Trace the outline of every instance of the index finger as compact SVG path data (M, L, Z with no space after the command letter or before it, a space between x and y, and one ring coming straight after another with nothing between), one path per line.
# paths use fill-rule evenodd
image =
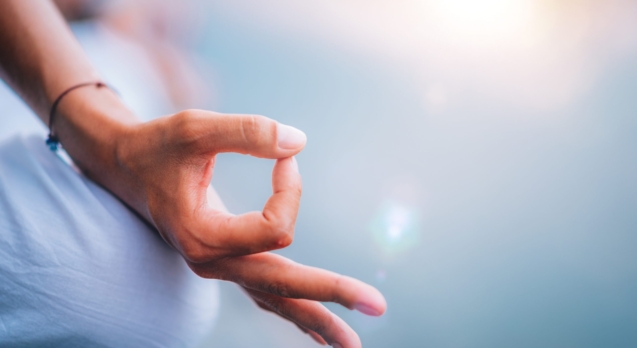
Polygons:
M194 244L190 242L188 250L184 254L188 261L195 263L204 263L222 257L245 255L281 248L288 246L293 241L294 227L299 207L302 188L301 178L294 157L277 160L272 173L272 180L273 194L266 203L262 212L251 212L235 216L228 213L216 194L208 189L208 203L197 208L195 218L191 222L191 230L197 233Z

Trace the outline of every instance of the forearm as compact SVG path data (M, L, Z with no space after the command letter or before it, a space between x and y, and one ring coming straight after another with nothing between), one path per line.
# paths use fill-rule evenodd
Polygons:
M48 112L54 99L65 89L74 84L98 79L98 75L89 62L61 16L52 2L39 0L3 0L0 4L0 48L0 76L22 97L44 122L48 124Z
M0 77L21 96L45 124L49 124L49 113L53 102L61 93L70 87L80 83L99 80L99 76L87 58L62 17L52 2L44 0L1 0L0 5L0 54ZM106 175L113 170L116 160L114 156L114 143L121 132L125 131L126 125L138 122L133 115L112 92L103 88L99 89L91 86L75 90L64 97L58 108L54 122L55 131L66 150L80 168L97 181L107 186Z

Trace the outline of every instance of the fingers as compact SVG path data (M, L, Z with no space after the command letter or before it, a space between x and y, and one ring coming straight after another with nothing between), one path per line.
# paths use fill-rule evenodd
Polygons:
M299 298L318 301L336 302L350 309L355 309L368 315L382 315L386 309L386 302L381 293L373 287L355 279L324 270L298 264L281 256L270 253L262 253L223 260L215 275L221 279L232 281L249 289L288 298Z
M302 183L298 168L298 164L295 158L291 157L286 159L278 160L273 169L272 178L272 184L273 194L266 203L263 210L263 217L267 223L266 225L275 230L279 230L290 237L290 243L293 236L294 227L300 204L300 200L302 192Z
M306 135L301 131L293 127L281 124L264 116L252 115L238 115L222 114L199 110L189 110L176 115L177 123L182 125L188 135L195 138L201 147L208 151L216 153L223 152L236 152L263 158L283 158L293 156L302 150L306 142Z
M221 257L251 254L286 247L293 241L294 227L299 207L302 188L301 178L298 172L298 166L294 158L278 159L273 170L272 178L273 194L266 203L262 212L252 212L236 216L217 210L224 207L216 202L216 196L209 194L210 203L203 207L196 221L192 221L190 227L198 237L195 244L184 245L183 252L187 260L196 263L207 262Z
M293 322L302 328L305 328L309 333L314 332L319 335L321 340L335 347L350 348L358 348L362 347L359 337L345 322L322 305L314 301L299 299L295 299L285 298L270 294L250 289L245 290L259 303L262 308L266 308ZM317 336L317 342L322 343Z

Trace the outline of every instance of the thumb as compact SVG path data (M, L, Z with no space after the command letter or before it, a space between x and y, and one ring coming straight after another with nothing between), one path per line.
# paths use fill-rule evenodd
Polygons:
M196 111L197 115L194 117L200 138L201 145L205 150L217 153L222 152L234 152L252 155L256 157L276 159L290 157L300 152L306 144L306 135L301 131L293 127L282 124L263 116L253 115L242 115L222 114L204 111Z

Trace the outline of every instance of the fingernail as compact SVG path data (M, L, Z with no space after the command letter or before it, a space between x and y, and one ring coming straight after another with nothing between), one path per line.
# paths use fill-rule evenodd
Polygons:
M365 304L361 303L358 303L354 305L354 309L355 309L365 314L373 316L377 316L381 315L381 312L374 308Z
M293 155L292 160L292 168L298 173L299 171L298 162L297 162L295 157Z
M277 140L279 148L288 150L292 149L296 149L303 146L307 140L305 133L293 127L277 123Z

